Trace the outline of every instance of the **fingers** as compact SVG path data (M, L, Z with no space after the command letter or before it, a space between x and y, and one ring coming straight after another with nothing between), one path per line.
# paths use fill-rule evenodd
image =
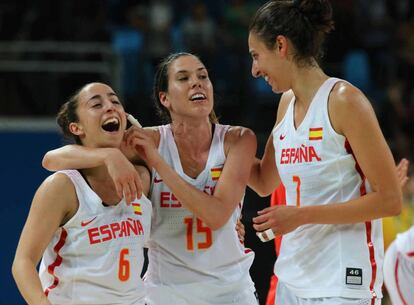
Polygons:
M135 197L133 199L132 195L133 197L132 192L129 183L125 183L123 187L123 196L125 200L128 205L131 204L131 203Z
M253 228L257 231L259 232L267 230L270 226L270 224L266 222L265 223L257 224L253 224Z
M403 187L406 183L408 180L408 175L407 177L409 161L407 159L403 158L399 163L396 168L397 174L398 179L401 187Z
M117 182L115 182L115 186L117 194L121 199L123 196L123 187L121 183Z
M253 223L258 224L265 222L269 219L269 215L268 214L264 214L253 218Z
M136 193L135 198L140 199L142 195L142 191L143 187L140 179L136 179L134 180L134 184L136 191Z
M236 229L239 239L241 243L244 243L245 232L245 228L243 224L242 224L239 219L236 225Z

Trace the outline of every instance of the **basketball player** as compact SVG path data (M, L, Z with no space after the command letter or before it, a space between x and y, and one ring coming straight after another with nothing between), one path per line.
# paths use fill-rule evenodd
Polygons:
M166 125L146 129L132 128L127 131L126 141L129 146L134 146L152 169L151 198L154 210L149 247L149 265L144 279L149 288L150 304L198 305L217 304L257 305L254 284L248 272L255 254L249 249L245 249L237 234L235 227L241 212L244 194L256 150L256 137L249 129L218 124L213 109L213 88L204 65L196 56L188 53L178 53L167 57L159 66L155 76L154 93L155 102L161 115L165 117ZM51 170L62 169L62 164L69 167L84 165L89 160L91 165L100 150L88 151L80 147L73 146L57 150L46 155L44 164Z
M361 91L345 81L327 76L319 66L317 61L325 34L333 28L331 4L326 0L304 0L300 1L271 1L262 6L255 15L250 25L248 44L253 61L252 70L253 77L263 77L276 93L283 93L279 104L275 126L268 140L263 158L256 161L253 167L249 184L259 195L269 195L281 181L286 189L286 206L273 206L258 212L259 216L254 218L254 228L270 237L284 234L280 251L274 270L279 280L276 293L276 304L381 304L383 248L381 217L398 214L401 210L402 196L395 170L392 154L383 136L370 103Z
M146 292L140 275L143 267L143 246L149 234L152 209L151 202L144 196L135 200L129 205L117 195L113 182L104 166L90 169L60 171L48 177L37 190L17 248L12 270L19 289L28 304L123 304L144 305ZM67 102L61 108L57 120L65 135L71 136L80 144L86 147L101 147L118 149L122 141L126 124L125 112L117 96L109 86L99 83L92 83L83 87ZM149 172L145 167L136 168L141 173L145 194L149 188ZM36 267L43 253L38 274Z
M384 279L387 290L393 305L410 305L414 300L414 293L413 289L414 281L414 227L409 228L411 229L397 235L396 239L390 245L385 254L384 265Z
M392 242L386 251L384 261L384 280L387 291L393 305L405 305L412 304L414 300L414 291L413 293L414 277L414 226L409 229L397 235L396 239ZM405 160L405 173L407 170L409 161ZM404 183L407 181L408 177L405 175L405 179Z
M399 183L401 188L405 185L408 180L407 171L408 173L408 164L409 164L408 160L404 158L399 163L396 167L396 171ZM282 183L273 192L271 196L271 206L278 205L282 205L286 204L285 193L285 189ZM276 295L275 295L278 278L273 274L271 278L268 292L266 301L266 305L272 305L275 303L275 299ZM275 237L275 249L276 255L279 255L280 248L282 240L282 235L280 235ZM387 265L386 261L386 257L384 260L384 268L385 270ZM387 278L385 275L384 280L387 284ZM243 234L242 230L239 234ZM387 255L385 253L385 258Z

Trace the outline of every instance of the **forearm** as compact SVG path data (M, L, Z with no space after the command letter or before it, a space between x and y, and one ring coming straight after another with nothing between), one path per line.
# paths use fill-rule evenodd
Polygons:
M249 179L248 186L256 192L259 196L264 197L269 196L280 183L280 179L278 175L272 173L267 175L263 169L262 162L260 159L256 158L254 162L251 170Z
M43 291L39 277L35 267L35 264L29 260L17 260L13 263L12 270L13 276L15 280L19 290L26 302L30 305L52 305L49 301Z
M42 161L42 166L48 170L53 171L76 168L75 169L91 168L100 166L105 164L105 161L114 150L118 150L115 148L91 148L78 145L66 145L66 146L47 152Z
M393 194L382 196L384 195L377 192L373 192L353 200L343 203L339 203L323 205L309 206L302 207L298 209L300 219L302 224L343 224L363 222L385 217L398 215L400 213L402 197L401 193L397 191Z
M164 182L169 188L182 205L191 211L205 223L209 227L214 230L218 229L223 226L227 222L233 211L217 197L204 193L188 183L183 179L159 156L153 166L162 178Z

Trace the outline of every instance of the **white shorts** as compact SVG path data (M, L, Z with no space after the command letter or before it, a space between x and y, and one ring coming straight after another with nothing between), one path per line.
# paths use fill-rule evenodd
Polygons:
M257 297L254 291L250 291L250 289L246 289L230 296L230 295L219 296L214 299L203 296L205 294L200 290L204 289L208 291L208 287L190 290L188 290L180 288L163 285L157 286L147 286L147 305L213 305L259 305Z
M300 298L291 292L282 282L278 282L276 290L275 305L381 305L381 299L360 299L337 297L311 298Z
M394 240L388 248L385 254L384 261L384 282L393 305L414 304L414 267L413 260L398 252L395 241Z

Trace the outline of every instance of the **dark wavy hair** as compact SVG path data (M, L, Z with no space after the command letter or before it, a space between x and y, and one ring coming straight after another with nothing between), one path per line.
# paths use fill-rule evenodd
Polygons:
M60 127L62 131L65 138L74 140L76 144L82 145L79 136L75 135L71 132L70 133L69 127L70 123L79 121L79 117L77 113L77 109L79 104L79 97L80 93L86 85L79 89L61 106L56 118L57 123Z
M323 52L322 47L326 34L333 30L334 26L334 22L332 18L332 6L328 0L296 0L292 1L280 0L276 0L268 2L258 9L251 22L249 28L249 32L253 33L261 39L269 49L275 49L276 37L280 35L286 36L291 42L295 49L294 59L297 63L312 64L313 59L318 60L323 57Z

